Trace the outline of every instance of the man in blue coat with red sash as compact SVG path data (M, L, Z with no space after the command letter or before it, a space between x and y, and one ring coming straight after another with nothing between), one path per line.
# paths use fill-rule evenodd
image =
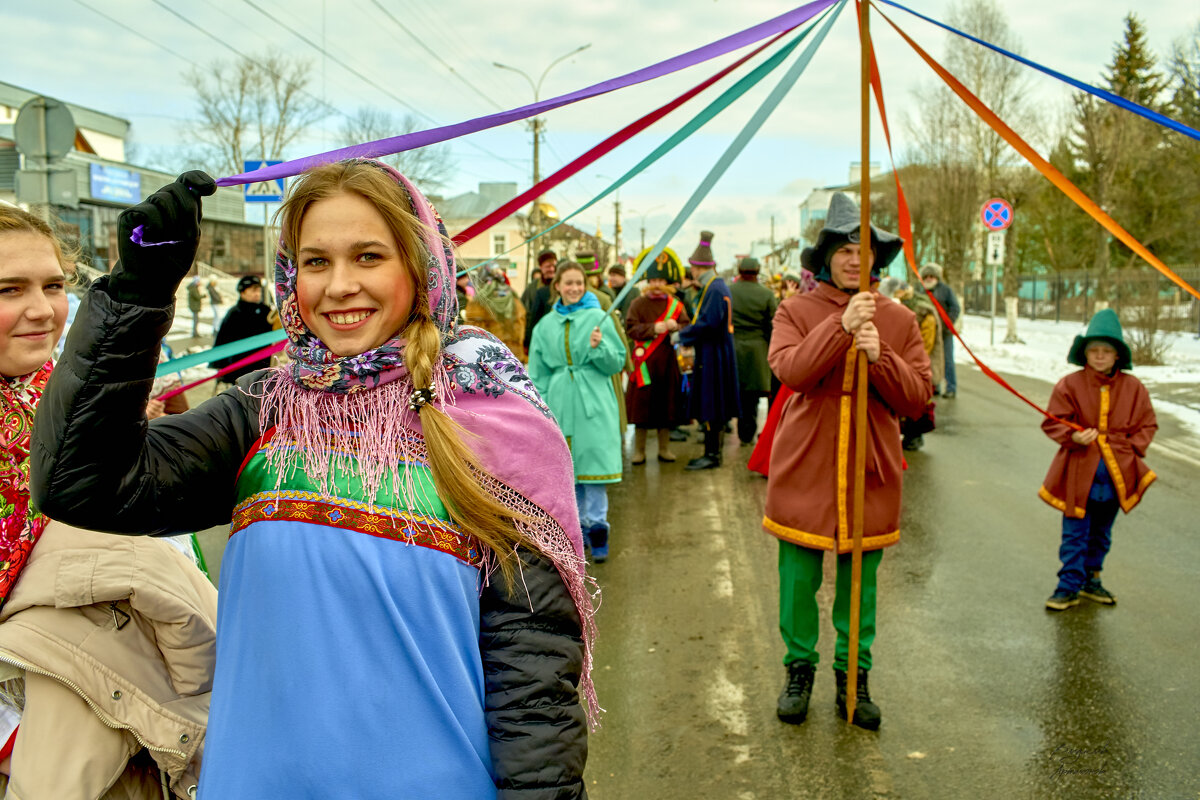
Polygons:
M713 232L702 230L699 244L689 259L692 277L700 287L694 322L678 332L678 340L681 345L695 348L695 361L690 381L691 391L690 402L691 416L700 422L704 433L705 455L689 461L685 469L692 470L718 468L721 464L721 447L723 430L727 422L740 414L739 390L733 341L732 304L730 292L724 281L715 274L715 261L711 248Z

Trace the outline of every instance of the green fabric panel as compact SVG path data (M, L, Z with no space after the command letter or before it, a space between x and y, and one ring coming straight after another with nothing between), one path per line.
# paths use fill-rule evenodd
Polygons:
M797 661L818 665L819 609L816 596L822 582L824 551L801 547L788 542L780 541L779 557L780 591L780 632L787 650L784 659L784 665ZM871 649L876 633L877 571L882 555L882 549L862 553L862 597L860 616L859 666L868 669L872 666ZM849 612L849 594L852 560L850 553L837 557L836 593L832 611L832 617L837 636L834 659L834 668L845 670L848 658Z
M413 481L416 504L412 510L419 514L449 522L450 518L445 506L437 495L431 471L427 465L411 463L408 467ZM260 449L249 460L238 479L236 491L238 505L254 494L273 490L276 483L276 473L267 463L265 454ZM336 477L331 486L333 497L367 503L368 499L360 478L342 473ZM390 476L385 474L373 504L382 510L408 510L392 487ZM297 469L280 486L280 490L320 493L317 484L301 469Z

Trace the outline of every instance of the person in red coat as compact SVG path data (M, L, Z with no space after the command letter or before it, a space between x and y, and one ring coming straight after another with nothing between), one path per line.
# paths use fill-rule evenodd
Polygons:
M1046 418L1042 424L1043 432L1060 445L1038 495L1063 514L1059 583L1045 604L1048 610L1060 611L1078 604L1080 595L1103 605L1114 605L1117 599L1101 584L1100 573L1111 543L1111 531L1118 510L1132 511L1156 476L1142 460L1158 427L1148 392L1142 383L1124 371L1132 368L1130 350L1124 341L1117 313L1106 308L1093 316L1085 335L1076 337L1067 360L1084 368L1061 379L1053 391L1047 411L1057 419ZM1082 431L1069 427L1068 422L1085 427Z
M631 464L640 465L646 462L646 446L649 430L657 430L658 444L657 459L664 463L674 463L677 458L670 448L670 429L687 421L687 398L683 390L682 377L674 349L670 341L670 335L691 321L682 301L675 294L675 277L682 269L677 255L669 248L665 248L656 263L650 265L644 275L647 289L633 300L624 326L630 343L633 369L625 393L627 420L635 425L635 445ZM638 266L650 251L646 250L639 255Z
M920 416L932 394L929 360L913 313L898 303L876 301L879 273L902 248L900 237L871 227L869 251L860 253L859 213L853 201L841 193L835 195L812 254L819 284L815 290L783 300L776 315L768 359L773 372L794 394L784 402L771 454L763 529L779 539L780 629L786 648L787 681L777 704L777 717L793 725L805 721L817 663L818 611L816 595L821 583L823 554L833 550L838 561L833 617L837 637L834 660L838 712L845 718L848 651L855 436L854 400L858 352L865 352L868 363L866 496L855 725L873 730L879 728L881 713L870 697L867 680L875 631L876 573L883 549L899 541L902 465L899 418ZM872 291L858 292L859 271L870 268Z

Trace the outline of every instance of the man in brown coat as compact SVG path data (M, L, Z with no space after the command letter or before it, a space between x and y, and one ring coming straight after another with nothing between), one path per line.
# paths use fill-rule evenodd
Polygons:
M899 304L877 301L878 274L902 248L900 237L871 227L871 251L860 256L858 208L846 195L836 194L811 256L819 283L816 290L784 300L776 313L769 353L769 365L781 381L797 393L785 402L771 455L763 529L780 539L780 628L787 650L784 661L789 676L777 707L779 719L796 725L805 720L817 662L818 607L816 602L825 550L837 553L837 589L832 614L837 635L834 663L839 714L845 716L852 541L855 365L858 351L865 351L868 362L866 497L857 695L854 724L873 730L880 724L880 710L870 699L867 680L875 631L876 575L882 549L899 541L902 462L899 416L919 417L931 396L930 366L914 314ZM872 292L856 291L864 259L871 270Z

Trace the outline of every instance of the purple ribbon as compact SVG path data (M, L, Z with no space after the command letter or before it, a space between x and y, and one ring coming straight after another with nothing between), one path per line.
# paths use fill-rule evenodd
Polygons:
M134 243L140 246L156 246L163 245L178 244L178 241L149 242L144 240L144 225L137 225L131 232L130 240Z
M330 162L356 158L377 158L434 144L538 115L547 111L664 76L718 57L783 31L792 30L834 4L838 0L814 0L806 4L767 21L701 47L650 66L571 93L517 108L459 123L355 145L285 162L217 180L217 186L233 186L295 176L313 167Z

